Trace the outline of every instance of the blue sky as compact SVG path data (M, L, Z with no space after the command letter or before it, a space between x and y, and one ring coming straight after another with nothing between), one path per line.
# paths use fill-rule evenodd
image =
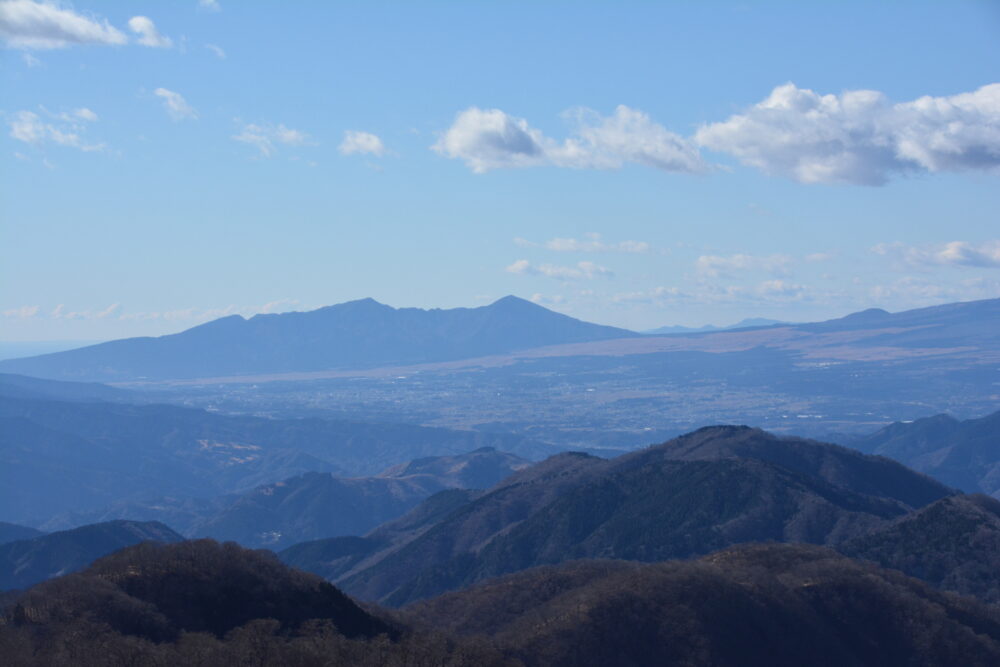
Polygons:
M873 306L894 310L1000 295L1000 11L991 2L775 3L615 2L200 2L196 0L51 3L0 0L1 121L0 340L103 339L174 332L224 314L300 310L370 296L394 306L447 307L482 305L511 292L583 319L640 329L673 324L731 323L749 316L813 321Z

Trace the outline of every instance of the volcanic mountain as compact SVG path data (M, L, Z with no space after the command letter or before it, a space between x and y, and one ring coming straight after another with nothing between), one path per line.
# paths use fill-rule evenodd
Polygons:
M107 381L190 378L314 371L447 361L499 354L547 345L588 342L640 336L628 330L588 323L563 315L512 295L484 307L444 309L393 308L369 298L303 312L256 315L248 319L234 314L172 335L117 340L68 351L0 362L0 371L61 380Z

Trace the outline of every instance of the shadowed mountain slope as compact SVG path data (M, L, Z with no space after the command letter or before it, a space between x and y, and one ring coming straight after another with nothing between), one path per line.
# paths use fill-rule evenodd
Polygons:
M564 665L782 665L849 666L872 665L991 665L1000 659L1000 615L973 600L941 594L921 582L875 566L854 561L826 549L801 545L751 545L732 548L692 561L649 564L583 561L525 571L408 607L403 616L412 622L465 635L489 635L530 667Z
M68 351L0 362L1 371L54 379L98 381L193 378L247 374L297 372L455 360L550 345L639 336L632 331L582 322L510 295L487 306L475 308L437 309L393 308L368 298L309 311L257 315L247 320L236 314L175 334L153 338L124 339Z
M38 537L44 534L44 532L30 527L4 522L0 522L0 544L5 544L11 542Z
M577 454L560 454L510 477L485 494L453 510L414 537L388 545L372 540L353 546L360 551L333 566L329 560L319 569L357 596L398 605L516 570L578 558L619 558L649 561L693 556L741 542L768 540L832 545L867 533L884 522L952 493L951 489L889 461L814 442L780 437L745 427L712 427L649 449L608 460ZM872 491L883 478L889 481L885 494Z
M17 589L26 588L44 580L70 573L86 567L98 558L122 548L146 541L169 542L182 541L183 537L161 523L151 522L114 521L86 526L67 531L62 531L0 545L0 589Z
M884 567L896 569L930 583L942 589L973 596L990 603L1000 603L1000 501L984 495L959 495L945 498L899 519L866 535L851 540L839 546L838 550L850 556L875 561Z
M850 445L862 451L891 457L914 469L924 472L948 484L969 492L981 492L1000 497L1000 411L981 418L959 421L945 414L916 420L909 423L894 423L868 436L849 441Z

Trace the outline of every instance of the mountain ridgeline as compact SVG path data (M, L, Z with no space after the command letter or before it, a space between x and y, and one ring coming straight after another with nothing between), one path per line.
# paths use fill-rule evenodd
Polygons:
M509 477L485 493L470 497L444 512L427 511L423 506L362 538L337 538L299 545L281 554L288 562L331 578L353 595L395 606L468 586L477 581L541 565L583 558L612 558L645 561L686 558L747 541L804 542L832 546L869 533L892 520L954 493L951 489L885 458L867 456L841 447L794 438L782 438L748 427L709 427L655 447L607 460L583 454L560 454ZM424 504L441 502L434 496Z
M554 312L511 295L479 308L434 309L394 308L367 298L309 311L256 315L247 319L235 314L171 335L119 340L62 352L0 362L0 371L58 380L92 381L155 380L252 374L301 372L446 361L498 354L547 345L586 342L639 336L632 331L588 323Z
M971 493L981 492L1000 498L1000 411L981 418L961 421L945 414L919 419L909 423L894 423L870 435L848 440L849 445L860 450L893 458L916 470L932 475L946 483Z

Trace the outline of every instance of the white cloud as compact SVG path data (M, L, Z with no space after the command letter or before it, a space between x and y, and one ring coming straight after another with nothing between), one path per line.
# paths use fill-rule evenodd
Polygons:
M197 113L187 102L181 94L164 88L158 88L154 91L154 95L161 98L165 109L170 116L175 121L197 118Z
M723 285L703 284L684 289L673 286L660 286L652 289L614 294L610 300L615 303L636 303L662 306L684 304L744 303L753 304L787 303L792 301L815 300L816 296L806 286L778 279L773 279L749 285Z
M120 310L120 303L114 303L99 311L86 310L78 311L67 311L64 304L57 305L50 313L50 318L55 319L84 320L92 320L105 319L112 316Z
M143 16L135 16L128 20L129 29L133 32L139 35L137 42L144 46L155 48L170 48L173 43L171 39L159 33L153 21L147 17Z
M276 151L275 143L291 146L297 146L310 144L308 135L298 130L289 128L282 124L276 126L269 124L243 124L240 133L231 137L236 141L249 144L256 147L263 157L271 157Z
M19 319L29 319L35 317L41 308L37 305L32 306L23 306L13 309L9 309L2 311L2 315L6 318Z
M1000 167L1000 84L989 84L974 92L945 97L926 96L913 101L893 104L879 91L864 90L848 91L838 95L821 95L790 83L775 88L768 98L726 121L701 126L694 139L702 147L732 154L742 162L771 174L787 176L804 183L839 183L882 185L895 173L979 170Z
M549 250L560 252L605 252L644 253L649 252L650 246L647 242L628 240L617 242L605 242L600 234L594 233L586 233L584 239L566 238L553 238L541 244L519 237L514 238L514 243L521 247L537 247L541 246Z
M105 20L99 20L62 8L51 2L37 2L30 0L6 0L0 3L0 36L9 46L27 49L53 49L86 44L109 45L120 45L128 42L125 34L113 27Z
M579 110L574 113L577 126L574 134L561 143L546 137L538 130L529 126L526 120L511 116L498 109L485 110L473 107L460 112L451 126L431 148L449 158L462 159L473 172L481 173L498 168L514 168L546 165L573 168L617 169L630 162L673 172L699 172L705 169L696 147L686 140L655 123L643 112L619 105L612 116L604 117L590 110Z
M205 48L209 50L220 59L226 59L226 54L224 50L220 46L213 44L205 44Z
M10 130L9 135L16 140L39 147L47 143L52 143L62 146L75 148L87 152L106 150L106 144L90 144L81 135L86 129L84 122L93 122L97 120L97 115L88 109L82 108L73 112L56 114L46 113L54 120L60 122L50 123L34 112L24 110L13 113L8 121Z
M344 138L338 149L340 153L344 155L359 154L368 154L380 157L384 154L386 150L382 141L378 136L371 133L359 131L345 131Z
M705 276L716 277L720 275L730 275L740 271L763 271L778 275L787 274L789 265L793 262L792 258L786 255L776 254L768 256L758 256L746 254L735 254L727 257L712 255L702 255L696 261L696 270L698 274Z
M939 303L1000 297L1000 281L980 277L944 285L940 281L908 276L889 284L871 286L868 290L869 297L876 302L893 305L898 308L900 304L908 306L930 305Z
M221 7L218 0L198 0L198 7L204 10L213 12L217 12L221 11Z
M534 265L524 258L515 262L504 268L507 272L520 275L537 275L562 280L571 280L590 279L600 277L611 277L615 274L609 269L591 262L585 261L578 262L575 266L560 266L549 264Z
M75 117L85 121L92 122L96 122L98 118L97 114L91 110L87 108L81 108L74 111L73 114Z
M561 295L545 295L541 293L536 293L530 296L530 301L540 305L560 305L565 303L566 301L565 297Z
M882 244L876 246L871 250L877 254L890 257L906 267L927 268L934 266L974 267L983 268L1000 268L1000 240L988 240L978 243L973 243L962 241L953 241L945 243L920 246L912 246L900 243Z
M26 66L30 68L33 68L41 66L41 61L36 57L30 53L26 52L21 55Z

